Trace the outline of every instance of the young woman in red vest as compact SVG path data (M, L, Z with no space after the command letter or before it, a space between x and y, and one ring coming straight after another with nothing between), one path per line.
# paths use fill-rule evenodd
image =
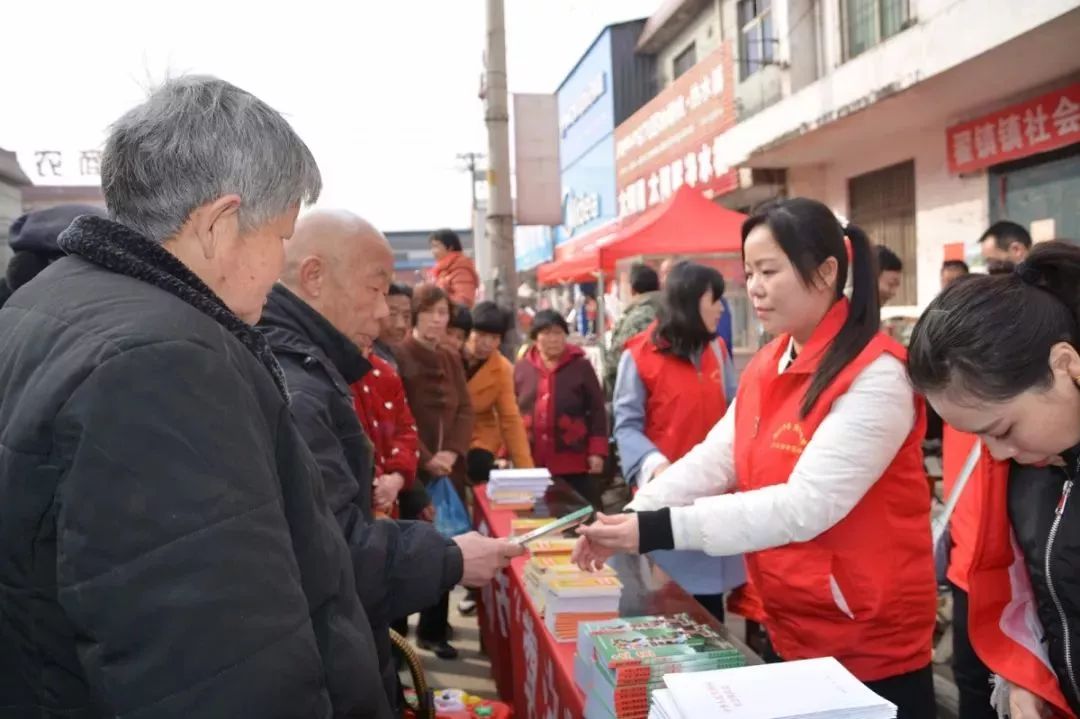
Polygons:
M627 515L599 516L597 523L579 530L583 537L575 551L580 565L591 567L614 552L643 552L658 549L698 549L714 555L746 554L747 572L763 603L766 627L776 654L784 661L832 655L875 691L898 705L901 719L936 717L931 660L936 597L929 522L929 500L920 452L926 413L906 378L903 347L880 332L876 273L869 243L863 232L848 226L853 286L850 302L843 293L850 269L844 229L829 209L817 201L797 198L775 202L743 223L743 252L749 297L765 330L778 338L757 353L742 376L735 402L704 441L638 492Z
M930 304L913 331L908 368L913 382L951 427L980 436L986 452L968 490L977 493L979 510L973 554L967 576L969 588L968 629L975 652L997 677L993 702L1013 719L1080 715L1080 527L1080 511L1073 490L1080 472L1080 247L1052 241L1038 245L1013 273L992 276L972 275L952 284Z
M724 413L736 390L736 374L725 343L714 332L723 311L724 278L716 269L691 262L681 262L673 268L659 302L656 320L643 331L627 340L619 361L613 396L614 433L624 477L639 489L701 442ZM724 593L745 583L745 571L741 554L730 557L710 557L700 552L659 552L653 557L671 577L721 621L724 617Z

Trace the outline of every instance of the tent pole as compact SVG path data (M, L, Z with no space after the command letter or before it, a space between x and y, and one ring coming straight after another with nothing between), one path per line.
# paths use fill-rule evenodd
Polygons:
M605 302L605 274L602 269L598 273L597 304L597 324L596 329L599 341L601 378L605 370L604 363L604 357L606 353L605 336L606 325Z

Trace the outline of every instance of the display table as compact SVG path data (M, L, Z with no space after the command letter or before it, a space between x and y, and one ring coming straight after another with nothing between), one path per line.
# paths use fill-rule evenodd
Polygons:
M574 682L574 642L558 643L549 632L525 590L524 571L527 555L512 560L511 566L497 574L496 579L483 589L477 614L482 644L490 659L492 675L501 699L515 707L515 718L552 717L559 719L580 719L583 715L585 698ZM760 659L646 557L618 556L611 562L624 586L619 609L620 616L631 616L688 613L696 620L709 625L743 652L749 663L759 663ZM564 482L558 480L530 514L496 509L489 504L484 485L474 487L474 522L479 533L495 537L509 537L511 520L519 516L558 517L585 505L585 501Z

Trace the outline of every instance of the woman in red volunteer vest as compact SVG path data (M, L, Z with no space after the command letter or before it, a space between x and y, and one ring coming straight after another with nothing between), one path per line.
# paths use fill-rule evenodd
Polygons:
M763 603L765 624L775 652L783 661L833 655L874 691L898 705L900 719L923 719L937 715L930 662L936 598L929 523L929 501L920 447L925 425L924 409L905 376L903 347L880 332L875 265L866 235L849 225L853 287L850 302L843 294L849 271L844 229L826 205L800 197L771 204L744 222L742 233L748 294L764 329L778 338L757 353L743 374L734 403L704 441L638 492L627 515L599 515L596 524L579 529L582 538L575 551L578 563L589 568L616 551L643 552L658 549L698 549L714 555L746 554L748 574Z
M635 486L642 487L697 445L722 417L736 388L735 374L725 342L714 334L723 309L724 278L716 269L691 262L679 262L671 272L657 309L657 318L643 331L628 340L619 360L613 396L614 433L624 477ZM659 552L653 557L671 577L721 621L724 617L724 593L746 582L742 556L711 557L699 552Z
M969 490L979 494L980 515L967 579L969 587L968 630L975 652L997 676L993 702L1013 719L1034 719L1046 716L1077 716L1080 712L1080 513L1073 490L1080 470L1080 248L1061 242L1040 243L1013 273L991 276L973 275L953 283L933 301L915 327L910 345L909 370L914 384L952 427L979 436L987 451Z

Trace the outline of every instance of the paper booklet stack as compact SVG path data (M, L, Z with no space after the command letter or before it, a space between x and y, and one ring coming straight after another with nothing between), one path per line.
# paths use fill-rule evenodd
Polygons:
M739 650L707 625L694 621L687 613L670 616L644 616L580 623L578 630L577 653L575 659L575 680L587 698L584 715L586 719L646 719L650 710L650 699L655 691L663 689L665 674L700 672L728 667L742 667L745 661Z
M488 496L493 506L503 509L530 509L553 482L549 471L544 468L533 468L531 469L517 469L491 470L487 490Z
M582 622L599 621L617 618L623 584L614 576L579 572L549 572L542 580L544 623L558 642L573 642L577 637L578 627Z
M662 679L666 688L654 690L648 719L696 719L700 717L717 717L727 719L896 719L897 707L871 691L834 659L830 657L691 674L668 674Z
M545 613L546 594L544 580L548 577L572 578L585 577L615 577L615 571L606 566L598 572L592 574L581 571L576 565L571 562L569 554L558 553L534 555L526 562L523 575L526 592L541 615ZM572 639L576 637L576 629L574 633Z

